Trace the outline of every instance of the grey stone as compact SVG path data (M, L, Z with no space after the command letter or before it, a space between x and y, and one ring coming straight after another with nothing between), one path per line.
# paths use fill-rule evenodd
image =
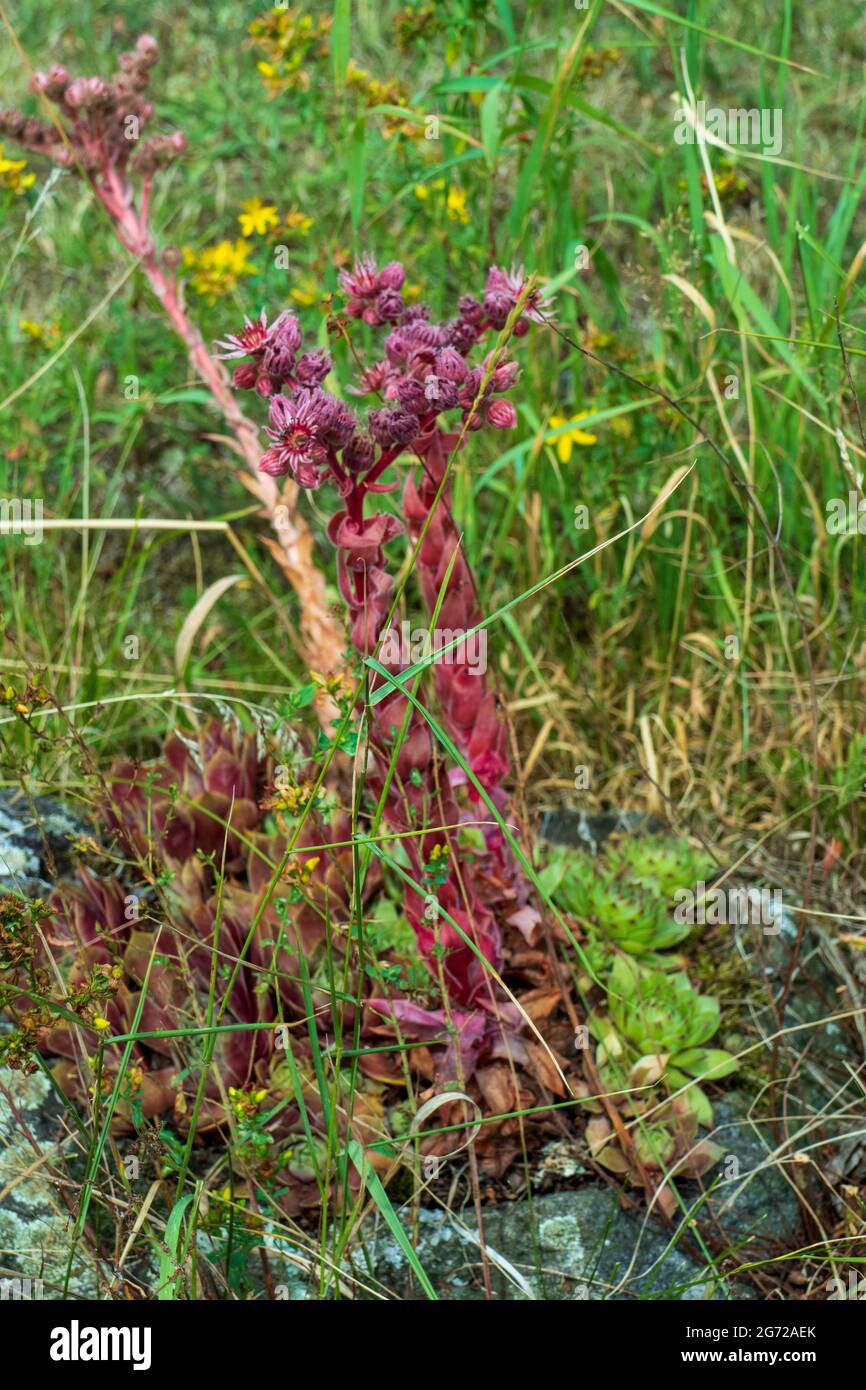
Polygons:
M3 1069L0 1080L9 1098L0 1091L0 1279L0 1297L14 1297L16 1279L31 1280L40 1297L59 1300L63 1295L74 1222L51 1179L73 1143L60 1119L61 1106L43 1072L25 1073ZM98 1297L96 1270L82 1242L76 1246L68 1292L73 1299Z
M70 847L73 839L85 832L84 822L66 807L51 798L37 797L28 799L19 789L3 789L0 793L0 892L15 892L32 896L42 895L52 887L58 876L68 871L70 864Z
M656 817L639 812L622 811L590 815L583 811L558 810L546 812L542 815L539 831L540 837L552 844L571 846L596 854L608 838L616 833L639 834L655 834L665 829Z
M592 1185L511 1203L484 1211L484 1236L490 1262L492 1294L496 1300L532 1301L667 1299L671 1300L721 1298L712 1264L702 1257L691 1233L672 1235L639 1208L624 1211L615 1190ZM417 1235L411 1240L427 1276L444 1300L484 1300L482 1257L474 1222L463 1229L445 1213L424 1209L418 1215ZM377 1279L397 1297L424 1298L424 1294L411 1276L405 1255L385 1227L367 1243ZM748 1298L751 1291L743 1286L737 1296Z

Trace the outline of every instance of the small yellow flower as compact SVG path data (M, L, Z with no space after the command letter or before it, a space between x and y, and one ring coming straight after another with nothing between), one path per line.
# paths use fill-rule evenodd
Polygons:
M304 277L299 285L290 290L290 297L294 302L303 307L311 307L316 303L318 290L317 282L311 277Z
M248 241L239 239L234 242L224 240L197 253L187 246L182 248L184 266L190 272L190 282L198 294L213 304L219 297L232 293L242 276L257 273L254 267L246 263L251 247Z
M320 861L320 855L307 860L303 865L296 866L296 875L297 881L301 884L307 884L310 880L315 869Z
M575 427L560 434L547 435L546 443L554 445L559 460L563 463L568 463L575 445L588 446L596 443L598 438L594 435L577 427L579 421L588 415L590 411L583 411L570 419L556 415L550 417L549 424L555 432L568 424Z
M278 225L279 220L275 206L263 203L258 196L243 203L238 220L243 236L264 235L268 229Z
M414 186L414 191L415 195L419 200L426 201L430 198L431 192L436 193L441 193L445 187L445 182L444 178L439 178L428 183L419 183Z
M101 1016L95 1016L93 1020L93 1025L97 1030L102 1031L108 1030L110 1026L109 1020Z
M453 184L448 190L447 201L447 214L450 220L468 224L471 219L466 207L467 197L466 191Z
M26 173L22 172L27 168L27 160L9 160L4 157L4 147L0 143L0 187L4 187L18 196L35 183L36 176L34 172Z
M314 219L297 209L293 209L285 216L285 226L288 232L295 232L302 236L306 236L315 224Z
M27 337L40 346L49 347L56 344L60 336L59 326L55 323L45 324L23 318L19 322L19 329Z

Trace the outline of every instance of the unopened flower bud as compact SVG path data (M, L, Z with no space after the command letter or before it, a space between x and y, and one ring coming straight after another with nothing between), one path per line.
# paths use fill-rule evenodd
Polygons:
M458 403L458 389L457 384L446 379L441 379L431 374L425 378L424 391L427 411L431 408L441 411L453 408Z
M465 379L468 370L464 359L458 351L452 346L446 346L437 354L435 366L437 376L452 382L459 383Z
M372 440L366 435L356 432L349 441L342 452L342 460L344 467L353 472L364 472L372 464L375 454L375 448Z
M301 356L296 363L295 372L299 381L306 386L318 386L325 378L331 369L332 363L329 353L322 349L316 349Z
M410 377L406 377L397 382L395 389L396 398L404 409L415 414L420 414L428 407L425 389L422 383Z
M491 291L485 295L484 304L484 311L495 329L501 330L505 325L512 307L513 302L509 295L499 291Z
M235 367L233 375L233 384L240 389L252 389L256 386L258 373L256 365L253 361L249 363L242 363Z
M408 444L418 434L419 422L417 416L399 408L395 410L383 409L371 412L369 419L370 429L374 439L379 443L386 446L394 444Z
M376 302L376 311L380 319L385 322L397 322L402 316L404 308L402 297L396 289L386 289L378 295Z
M270 337L273 342L279 342L294 354L300 346L302 337L300 327L296 316L286 311L272 325Z
M420 426L417 416L402 409L391 412L391 436L394 444L407 445L417 436Z
M498 365L494 371L492 379L493 389L498 392L502 392L511 388L515 383L519 374L519 365L515 362L503 362Z
M267 371L273 378L285 380L292 374L294 367L294 353L288 345L278 338L264 349L263 362Z
M487 421L496 428L509 429L516 427L517 423L517 412L512 402L500 399L489 403L486 410Z
M50 78L49 74L42 70L37 70L34 74L30 83L30 87L32 91L47 93L50 85Z
M140 62L148 67L153 66L159 59L159 46L154 36L144 33L136 41L135 50Z
M476 325L481 322L484 312L481 304L471 296L466 295L461 297L458 302L458 310L462 318Z
M87 101L87 85L85 79L77 78L70 83L64 95L64 102L66 106L73 110L80 108Z
M405 276L405 270L401 263L392 260L381 271L379 275L379 284L383 289L394 290L400 290L404 282Z
M475 326L466 319L459 319L450 325L448 331L449 341L458 354L469 352L476 342L477 334Z

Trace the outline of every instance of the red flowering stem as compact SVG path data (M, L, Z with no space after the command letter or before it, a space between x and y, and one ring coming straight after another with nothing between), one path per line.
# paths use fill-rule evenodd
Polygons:
M443 629L470 631L481 622L475 583L450 511L450 485L439 491L448 466L448 439L437 430L424 449L424 468L408 478L404 490L404 510L410 537L419 546L416 569L422 594L431 617L440 603L438 620ZM509 798L502 781L509 771L506 728L498 713L496 697L478 663L449 664L438 660L433 667L436 690L443 721L463 757L500 813L506 810ZM530 935L536 915L529 907L530 887L498 826L487 826L483 832L488 853L485 878L479 882L486 901L499 906ZM469 782L469 799L481 808L481 797ZM443 596L442 587L450 565L451 570Z
M429 864L439 862L447 873L444 883L432 886L425 900L414 888L406 888L404 900L407 919L415 932L420 953L435 976L439 968L434 952L437 940L447 953L441 967L451 998L460 1005L472 1007L490 988L483 965L450 923L439 919L439 907L446 910L498 971L502 964L500 932L491 913L476 897L453 830L420 830L424 825L458 825L460 816L447 775L437 763L431 734L425 720L404 696L396 691L368 708L371 753L366 782L378 802L384 797L384 815L391 829L403 835L416 883L427 881ZM337 548L340 589L350 609L352 641L363 657L376 652L393 602L393 582L385 566L384 546L401 529L395 519L384 514L363 520L364 499L371 477L377 478L402 449L384 448L364 479L354 479L346 497L346 511L333 518L329 532ZM395 754L394 739L405 727L405 737ZM408 666L406 661L388 665L395 674ZM396 757L392 775L388 770Z
M408 478L404 490L404 511L411 539L419 546L416 568L423 597L431 615L436 607L449 566L451 570L439 612L439 621L443 629L469 631L483 620L477 604L475 585L450 509L451 490L448 483L436 501L448 464L447 440L440 430L435 432L424 447L424 468ZM498 714L494 693L490 689L480 663L471 666L458 647L449 662L440 660L433 665L437 693L446 726L481 784L497 805L506 801L501 779L509 772L505 727Z
M344 506L331 519L327 531L337 550L339 587L350 613L352 643L363 658L376 653L389 674L405 673L413 657L395 631L384 632L396 605L384 549L405 527L393 513L364 516L365 496L393 489L382 480L389 466L404 452L422 457L426 473L419 486L410 478L403 498L417 557L424 598L437 624L465 631L480 624L472 579L443 495L449 451L468 430L513 428L518 421L515 406L503 398L517 380L518 368L498 351L472 366L470 355L489 327L501 332L511 320L514 336L521 336L542 301L521 273L490 269L482 305L468 295L460 298L456 320L432 323L426 305L406 306L401 293L406 271L397 261L380 267L367 255L340 276L348 316L388 330L383 359L362 371L358 396L376 395L383 404L360 422L344 400L321 388L333 364L323 349L303 351L300 324L287 310L270 323L264 313L221 341L227 357L239 359L233 384L269 399L268 447L258 467L270 476L292 475L302 487L317 490L335 480ZM365 777L386 818L406 843L416 885L406 894L406 914L435 978L441 967L450 998L470 1011L463 1018L479 1045L486 1028L476 1027L475 1009L494 998L485 963L499 970L502 954L499 927L476 887L477 865L470 875L454 831L426 828L459 823L453 791L461 772L442 767L426 721L402 689L382 689L382 677L370 681L381 698L368 707L369 753ZM505 731L471 648L465 642L434 663L434 677L446 719L474 775L495 803L504 807ZM488 840L487 868L504 866L491 898L515 897L495 833ZM443 434L435 425L444 414L461 411L462 434Z
M287 479L281 489L275 480L258 470L262 451L260 432L240 409L225 368L209 351L200 332L187 313L176 277L167 273L157 257L155 246L147 224L137 212L128 190L122 189L112 168L106 168L103 182L90 180L96 194L107 211L123 245L137 257L153 291L176 333L183 342L194 370L211 393L233 435L250 473L242 481L264 506L279 539L271 550L298 595L301 606L301 624L308 665L315 670L330 674L341 667L346 638L328 603L324 577L312 559L313 540L305 520L296 512L297 484ZM335 711L322 707L319 714L329 723Z
M289 480L281 493L275 481L258 470L261 453L259 432L240 410L221 362L214 359L186 311L176 276L160 261L148 221L153 174L183 151L187 142L181 132L139 140L140 129L153 117L153 105L144 98L150 70L159 58L158 44L150 35L140 35L132 52L120 54L118 71L110 82L98 77L72 79L60 64L34 75L31 86L39 93L51 124L32 119L15 110L0 111L0 132L64 168L73 168L86 179L109 216L115 234L129 253L137 258L170 323L186 347L192 367L212 395L249 470L243 482L265 507L278 538L267 543L298 595L306 657L313 669L330 673L340 668L346 639L329 608L324 578L312 561L313 540L305 521L293 513L298 486ZM321 707L318 712L326 726L337 710ZM134 185L140 190L137 206Z

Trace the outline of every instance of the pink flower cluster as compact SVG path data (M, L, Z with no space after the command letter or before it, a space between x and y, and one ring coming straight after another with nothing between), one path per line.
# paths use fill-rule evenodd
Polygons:
M116 177L122 178L127 168L145 179L177 157L186 147L186 138L181 132L155 136L145 141L140 139L142 129L153 115L153 105L143 96L149 82L149 71L159 59L158 43L151 35L141 34L133 50L120 54L118 71L110 82L97 76L73 78L61 64L35 74L30 86L59 107L69 138L63 139L57 127L12 110L0 111L0 130L28 149L49 156L55 164L64 167L78 166L86 175L95 176L110 168Z
M444 628L469 630L480 621L472 577L451 518L446 469L461 435L485 427L514 428L518 413L505 395L517 383L518 364L488 350L479 362L471 360L478 345L505 325L526 290L522 273L491 269L481 301L464 295L454 318L437 324L423 305L404 306L404 267L393 261L381 270L366 256L341 277L348 317L387 331L381 359L363 370L351 394L379 399L363 420L322 386L332 367L327 352L304 350L297 318L284 312L269 326L265 313L219 344L225 357L243 359L235 369L234 384L269 399L268 440L259 468L274 475L289 474L304 488L318 488L330 478L344 504L327 528L338 553L338 583L350 613L353 645L364 657L376 651L392 606L394 590L384 547L404 530L404 521L389 511L364 515L365 496L393 490L399 482L382 480L387 468L406 452L422 465L417 482L412 471L405 485L403 513L411 538L419 542L418 571L424 603L432 614L451 564L439 619ZM406 891L405 909L421 953L435 976L440 962L462 1041L458 1048L469 1070L502 1010L483 962L500 971L503 949L497 913L527 930L526 894L498 832L487 835L487 866L481 875L463 856L453 827L473 813L458 806L454 791L466 778L460 769L443 770L426 721L397 689L369 706L371 754L366 784L376 799L385 791L385 815L407 850L416 884L427 885L432 863L446 864L449 871L433 892ZM445 723L476 778L500 809L507 803L501 781L508 772L505 731L484 676L466 669L458 658L433 664L436 689ZM420 1016L416 1005L370 1001L425 1036L442 1028L439 1014ZM522 337L532 320L543 320L546 304L538 291L527 295L513 331ZM405 728L393 776L389 777L395 731ZM469 787L475 814L485 809L476 789ZM492 884L485 902L480 884Z
M302 337L297 317L285 311L269 326L265 312L219 342L223 358L243 359L234 370L234 385L270 399L269 437L272 443L261 460L261 470L275 476L291 474L301 487L318 488L330 474L343 497L358 489L374 492L377 475L404 449L420 454L440 415L459 411L463 426L474 431L486 424L499 429L514 428L518 418L513 404L501 397L516 384L518 364L502 360L493 368L489 354L481 363L471 363L468 356L489 330L504 324L523 290L522 275L491 270L482 304L468 296L460 300L458 317L446 323L432 323L425 305L405 307L400 291L405 277L402 265L392 261L380 272L371 258L362 257L351 272L341 272L341 284L347 296L346 314L375 327L390 326L382 360L365 370L351 393L358 396L378 395L385 404L368 412L364 426L342 401L321 389L333 363L324 349L301 351ZM539 315L543 301L535 291L516 327Z

